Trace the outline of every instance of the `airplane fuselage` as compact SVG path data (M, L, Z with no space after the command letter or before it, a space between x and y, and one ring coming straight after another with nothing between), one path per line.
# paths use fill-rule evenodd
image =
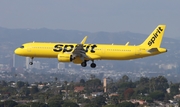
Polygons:
M141 58L154 55L159 54L159 52L151 53L148 52L149 49L144 47L136 46L126 46L122 45L106 44L84 44L84 50L85 50L87 55L90 54L92 55L94 59L99 60L125 60L132 59ZM49 58L57 58L58 54L61 53L70 53L75 49L77 44L73 43L58 43L40 42L30 42L30 43L23 44L24 48L20 48L14 53L19 53L19 55L24 56L30 57ZM159 48L159 51L164 52L166 52L166 49L162 48Z
M127 60L141 58L155 55L163 53L168 51L164 48L160 48L161 43L164 33L166 25L160 25L156 27L156 28L147 38L144 42L139 45L135 46L136 45L128 45L129 43L128 41L125 45L105 44L87 44L85 43L87 38L87 35L79 44L75 43L64 43L44 42L31 42L23 44L23 45L15 50L16 54L21 56L30 57L33 61L33 58L37 57L42 58L57 58L59 62L72 62L76 64L81 64L82 67L86 67L87 63L85 62L89 61L93 61L92 62L90 66L95 69L96 65L94 62L96 60ZM34 64L31 60L30 65Z

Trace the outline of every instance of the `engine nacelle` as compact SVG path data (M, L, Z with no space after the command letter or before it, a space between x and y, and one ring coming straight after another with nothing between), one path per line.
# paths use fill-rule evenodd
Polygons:
M59 54L58 55L58 61L61 62L71 62L72 60L72 55L70 54L65 53L61 53Z

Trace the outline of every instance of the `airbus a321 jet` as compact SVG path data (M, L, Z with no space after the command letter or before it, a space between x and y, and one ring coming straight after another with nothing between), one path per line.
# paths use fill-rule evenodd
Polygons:
M56 58L60 62L72 62L75 64L81 64L82 67L86 67L88 61L92 61L93 62L89 65L93 68L94 68L96 67L95 60L127 60L141 58L156 55L163 53L168 51L164 48L160 48L161 43L164 33L166 25L158 25L156 28L142 44L136 46L134 45L129 45L129 42L124 45L106 44L91 44L85 43L87 38L87 36L85 36L83 40L79 43L73 44L75 43L63 43L39 42L32 42L26 43L21 46L15 50L15 54L22 56L29 57L32 59L29 63L31 65L33 64L33 60L35 57L44 58Z

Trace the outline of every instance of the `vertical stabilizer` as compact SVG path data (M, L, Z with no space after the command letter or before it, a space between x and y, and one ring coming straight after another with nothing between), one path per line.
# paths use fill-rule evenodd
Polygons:
M151 47L160 47L161 43L164 33L166 26L167 25L158 25L156 28L149 36L140 46Z

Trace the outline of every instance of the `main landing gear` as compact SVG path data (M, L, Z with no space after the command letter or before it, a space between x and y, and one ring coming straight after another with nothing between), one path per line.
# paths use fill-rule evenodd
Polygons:
M29 62L29 65L33 65L33 59L34 57L29 58L32 60Z
M87 61L85 59L85 61L81 63L82 68L83 67L86 67L87 65ZM92 62L90 66L92 67L90 68L95 68L96 67L96 63L95 65L94 60L92 60Z
M81 63L82 68L83 67L86 67L87 65L87 61L85 61Z
M96 66L96 65L93 61L90 66L92 67L90 68L95 68Z

